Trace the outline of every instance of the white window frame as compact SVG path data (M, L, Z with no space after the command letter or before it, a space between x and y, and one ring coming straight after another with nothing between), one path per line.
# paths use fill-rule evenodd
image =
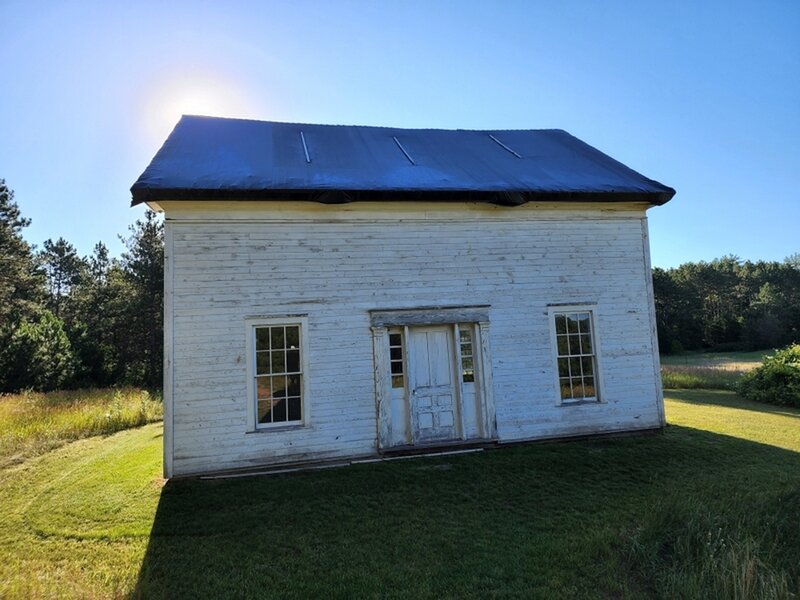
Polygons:
M457 368L460 385L475 384L477 381L477 369L475 357L476 339L473 323L459 323L455 329L455 349L458 368ZM472 365L470 369L466 369L464 363L464 358L469 358ZM472 380L468 381L464 379L465 375L465 371L471 371ZM462 332L468 333L469 342L464 342L461 338ZM469 344L469 354L464 354L464 347Z
M308 380L309 376L308 347L308 320L306 316L295 315L273 317L250 317L245 319L245 327L247 366L247 432L273 431L302 428L308 426L310 422L310 409ZM300 326L300 362L302 371L301 384L301 420L275 423L258 423L256 380L256 328L270 326Z
M408 382L406 343L406 338L404 328L400 327L389 327L387 333L387 340L389 351L389 361L390 373L389 371L390 387L394 390L406 390ZM401 359L393 359L391 356L391 350L398 347L391 344L391 335L400 335ZM394 386L394 377L397 376L391 370L393 362L401 365L402 373L396 374L402 376L402 386Z
M548 316L551 339L551 351L554 369L554 379L556 399L556 404L560 406L592 405L605 403L605 395L601 370L602 360L600 352L600 338L597 315L597 304L553 304L548 306ZM582 312L589 314L594 358L594 373L596 396L591 398L565 399L561 397L560 381L558 363L559 359L555 318L556 314Z

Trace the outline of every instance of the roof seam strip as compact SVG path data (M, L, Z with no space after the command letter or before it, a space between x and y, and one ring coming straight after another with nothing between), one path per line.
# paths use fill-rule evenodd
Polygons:
M523 157L508 146L497 139L494 135L490 134L487 135L495 142L503 148L512 154L521 159Z
M393 139L397 145L406 157L411 164L416 166L415 162L399 141L396 136L393 136Z
M308 149L304 135L303 131L300 131L300 136L302 143L305 156L306 163L310 164L312 162L311 161Z

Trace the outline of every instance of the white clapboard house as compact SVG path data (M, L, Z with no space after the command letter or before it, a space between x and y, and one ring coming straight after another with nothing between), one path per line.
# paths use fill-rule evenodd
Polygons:
M474 444L492 444L659 428L664 425L646 211L672 198L674 190L641 175L562 130L471 131L298 124L184 116L132 189L133 205L143 203L165 214L165 405L164 460L166 477L257 467L338 461Z

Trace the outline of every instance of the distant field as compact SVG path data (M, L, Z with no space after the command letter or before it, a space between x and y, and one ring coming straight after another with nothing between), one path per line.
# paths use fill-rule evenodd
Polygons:
M771 354L772 350L749 352L708 353L704 352L687 353L679 355L662 355L661 359L663 387L667 389L733 389L738 381L742 374L760 365L763 360L764 356Z
M800 411L744 402L729 391L668 391L665 407L670 426L654 435L517 446L470 454L422 458L287 475L210 481L164 481L160 478L162 430L160 423L79 441L0 470L0 598L80 597L91 598L497 598L796 598L800 589Z
M774 352L774 350L761 350L749 352L694 352L675 355L661 355L661 365L680 366L716 366L721 368L746 370L758 365L764 357Z

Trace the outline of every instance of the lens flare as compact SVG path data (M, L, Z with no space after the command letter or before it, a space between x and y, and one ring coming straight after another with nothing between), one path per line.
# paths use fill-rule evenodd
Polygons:
M239 87L220 77L195 78L176 79L157 87L153 93L148 97L144 107L145 127L151 139L162 143L183 114L243 118L258 118L253 108L254 104Z

